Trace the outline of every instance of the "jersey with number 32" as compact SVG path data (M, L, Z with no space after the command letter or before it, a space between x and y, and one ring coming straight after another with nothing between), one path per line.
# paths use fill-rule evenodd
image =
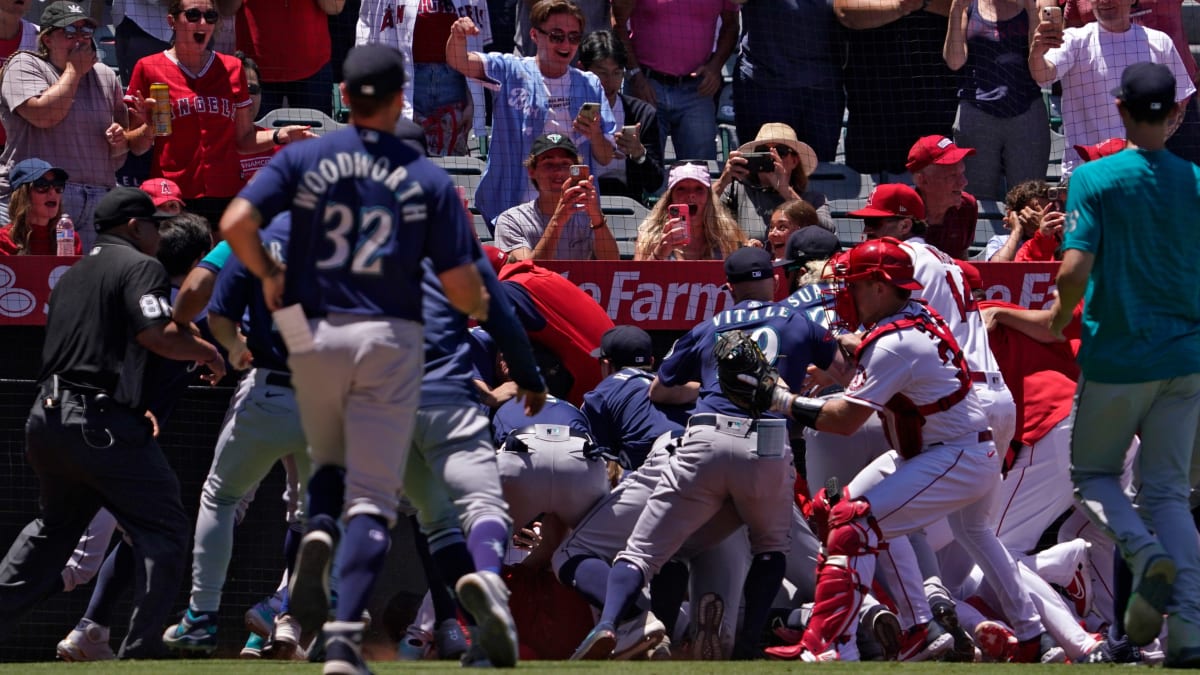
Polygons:
M300 303L309 318L335 313L381 316L422 321L421 260L428 256L436 273L472 262L476 256L474 235L452 181L445 172L392 134L350 126L316 139L285 146L239 195L257 206L265 223L282 210L291 209L292 233L288 244L284 304Z
M824 369L832 363L836 346L826 328L809 320L803 313L786 304L747 300L720 312L692 329L675 343L659 369L658 377L661 383L670 386L682 385L689 381L700 381L701 387L694 413L713 412L742 417L747 414L723 396L719 385L714 351L718 334L737 329L750 334L786 382L797 387L803 382L809 363Z

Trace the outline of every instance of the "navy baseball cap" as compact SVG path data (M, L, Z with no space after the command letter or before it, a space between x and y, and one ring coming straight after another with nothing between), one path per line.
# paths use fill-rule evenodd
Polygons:
M158 211L151 197L140 189L120 186L114 188L102 197L94 212L94 219L97 231L101 231L110 227L123 225L133 218L157 221L166 220L173 215Z
M651 336L643 329L630 325L619 325L605 332L601 339L600 346L591 353L592 357L607 359L612 362L614 367L637 366L649 366L653 360L653 348Z
M724 266L726 276L728 283L735 283L772 278L774 269L772 257L764 248L756 247L743 247L733 252L725 261Z
M401 52L380 42L353 47L347 55L343 64L343 79L349 95L380 99L402 90L406 80L404 56Z
M1112 95L1118 98L1130 109L1144 112L1165 110L1173 106L1176 100L1176 78L1166 65L1145 62L1129 65L1122 73L1120 85L1111 91Z
M800 267L810 260L828 259L841 250L841 243L835 234L819 226L814 225L801 228L790 235L787 242L785 258L773 264L777 267L786 267L791 271Z
M29 158L16 163L10 168L9 175L10 188L13 190L27 183L31 183L41 178L48 172L54 172L56 180L67 181L69 177L66 171L60 168L52 166L49 162L38 158Z

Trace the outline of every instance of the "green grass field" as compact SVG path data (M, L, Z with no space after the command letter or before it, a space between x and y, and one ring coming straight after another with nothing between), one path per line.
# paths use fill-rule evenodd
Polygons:
M766 661L754 662L708 662L686 661L652 662L593 662L589 663L530 661L519 664L519 671L561 674L586 673L633 673L647 675L681 675L778 673L799 671L850 674L887 673L893 675L916 675L926 673L941 675L1012 673L1033 669L1033 665L999 664L928 663L905 664L881 662L832 664L802 664L795 662ZM84 673L102 675L276 675L287 673L321 673L320 665L265 661L211 660L179 660L171 661L94 664L32 663L0 665L0 673ZM406 673L463 672L456 663L428 662L375 662L370 664L375 674Z

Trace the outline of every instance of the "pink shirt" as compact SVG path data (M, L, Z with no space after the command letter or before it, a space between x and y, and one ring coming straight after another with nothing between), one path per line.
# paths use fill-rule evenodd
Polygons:
M631 38L639 65L670 75L689 75L702 65L712 53L721 12L736 12L740 7L727 0L638 0L629 18Z

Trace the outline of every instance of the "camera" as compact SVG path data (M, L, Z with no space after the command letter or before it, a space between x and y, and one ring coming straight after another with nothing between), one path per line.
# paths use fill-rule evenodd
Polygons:
M774 171L774 159L770 153L764 153L755 152L751 153L746 153L741 156L747 160L747 168L751 176L756 176L760 173Z

